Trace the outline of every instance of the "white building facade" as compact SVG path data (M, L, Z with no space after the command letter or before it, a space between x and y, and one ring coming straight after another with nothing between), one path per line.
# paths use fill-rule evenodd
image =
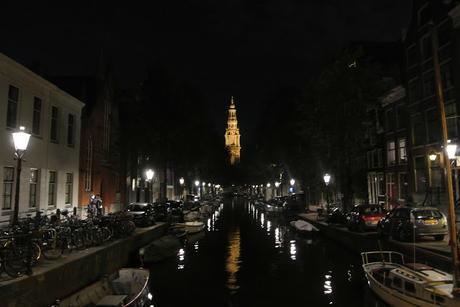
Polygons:
M0 153L0 225L9 222L13 215L15 194L17 180L16 175L16 160L14 160L14 147L12 133L18 130L20 126L24 126L26 131L31 134L28 147L23 158L22 171L19 180L20 187L19 204L19 218L24 217L28 214L41 210L48 214L54 212L58 209L72 209L78 203L79 160L81 112L84 104L80 101L18 63L0 53L0 141L1 146Z

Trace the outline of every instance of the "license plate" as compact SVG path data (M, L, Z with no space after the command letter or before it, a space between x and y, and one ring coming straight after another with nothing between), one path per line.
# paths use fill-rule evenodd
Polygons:
M425 220L424 223L426 225L434 225L438 224L438 221L436 220Z

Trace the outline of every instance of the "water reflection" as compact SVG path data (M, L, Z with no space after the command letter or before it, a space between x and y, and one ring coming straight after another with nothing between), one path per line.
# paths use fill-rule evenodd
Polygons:
M178 259L178 263L177 268L179 270L183 270L185 267L185 252L184 248L182 248L178 251L177 255Z
M240 269L240 254L241 250L240 239L240 232L239 228L229 233L229 238L228 255L226 261L226 270L228 275L227 282L227 287L233 295L239 287L237 278L237 274Z
M297 252L296 243L295 245L296 241L294 240L290 240L290 257L292 260L296 260L296 256Z

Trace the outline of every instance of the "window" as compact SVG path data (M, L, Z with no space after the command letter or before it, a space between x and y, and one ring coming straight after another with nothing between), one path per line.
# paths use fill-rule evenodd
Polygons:
M386 182L387 187L386 192L389 200L390 199L396 199L397 193L395 192L397 192L395 188L395 176L393 173L389 173L386 177L387 181Z
M399 182L398 180L399 188L399 199L402 200L406 200L409 192L408 187L408 180L407 173L399 173Z
M7 127L14 128L18 127L17 126L17 116L18 110L19 94L19 90L18 88L11 85L9 86L8 95L7 115L7 119L6 123Z
M38 196L39 188L38 190L39 184L38 186L39 180L39 170L37 169L31 169L30 175L29 188L29 207L32 208L36 208L39 197Z
M408 67L412 67L412 66L416 65L417 61L416 47L414 44L407 49L407 65Z
M451 38L451 29L450 31L451 24L448 22L442 22L444 23L440 24L437 31L438 35L438 45L441 47L450 42Z
M65 195L65 204L72 204L73 192L73 174L71 173L67 173L66 176Z
M427 179L426 176L425 159L423 156L419 156L414 158L414 162L415 182L415 188L416 192L422 193L426 192Z
M402 138L398 140L398 154L399 164L405 164L407 161L406 142L406 139L404 138Z
M51 121L50 140L53 142L58 143L58 108L54 106L52 106L51 115Z
M430 18L430 11L428 8L428 4L425 4L419 9L417 13L418 21L418 26L422 26L428 22Z
M397 129L404 129L407 121L407 112L405 107L403 106L405 105L398 105L396 109L397 123Z
M424 36L421 40L421 47L422 59L425 60L429 59L432 55L432 47L430 35L426 35L428 36Z
M390 141L388 142L387 143L387 165L389 166L394 165L396 161L395 154L395 143L394 141Z
M384 196L385 192L385 184L384 177L383 173L379 173L377 174L378 186L378 195L380 196Z
M389 200L390 199L395 199L397 195L396 196L397 192L395 189L395 177L393 173L390 173L386 174L386 194Z
M426 137L426 133L424 123L424 121L421 114L420 113L413 116L412 115L412 120L413 144L415 145L419 145L424 144Z
M3 184L3 209L7 210L11 209L12 203L12 197L14 177L14 168L12 167L4 167Z
M428 135L428 143L432 143L439 142L441 139L441 133L439 117L437 109L426 110L426 123Z
M415 293L415 285L411 282L405 281L405 290L406 292Z
M455 103L445 104L445 109L447 125L448 133L449 137L454 138L458 136L457 130L457 119L456 115L457 113L456 108L456 104Z
M75 116L71 114L68 114L68 118L67 137L67 145L73 147L74 145L74 137L75 127L74 129L75 121Z
M40 134L40 127L41 115L42 101L40 98L34 97L33 110L33 115L32 132L33 134L38 135Z
M367 165L368 169L372 168L373 162L372 164L373 153L372 151L368 151L367 154Z
M400 288L402 288L402 280L400 278L396 277L394 277L393 280L393 286Z
M426 97L433 96L435 93L435 83L433 71L428 73L424 74L423 79L423 93L424 97Z
M451 65L449 65L450 63L446 65L443 65L441 68L441 73L442 85L444 89L447 89L452 87L453 86L451 70Z
M413 102L418 101L420 98L421 93L420 89L420 84L419 79L415 79L411 81L410 81L408 86L409 88L408 92L410 101Z
M395 117L393 109L389 109L391 110L387 110L385 114L385 124L386 132L393 132L393 131L395 127Z
M56 171L50 171L49 174L49 178L48 197L48 206L51 207L56 207L56 190L57 176Z

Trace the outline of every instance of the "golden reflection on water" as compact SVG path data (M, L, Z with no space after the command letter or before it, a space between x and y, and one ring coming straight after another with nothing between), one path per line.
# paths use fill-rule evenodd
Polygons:
M241 249L240 242L240 233L239 228L229 233L229 238L228 255L226 261L226 270L228 274L227 283L227 288L231 290L234 294L239 287L236 274L237 274L240 268L240 253Z

